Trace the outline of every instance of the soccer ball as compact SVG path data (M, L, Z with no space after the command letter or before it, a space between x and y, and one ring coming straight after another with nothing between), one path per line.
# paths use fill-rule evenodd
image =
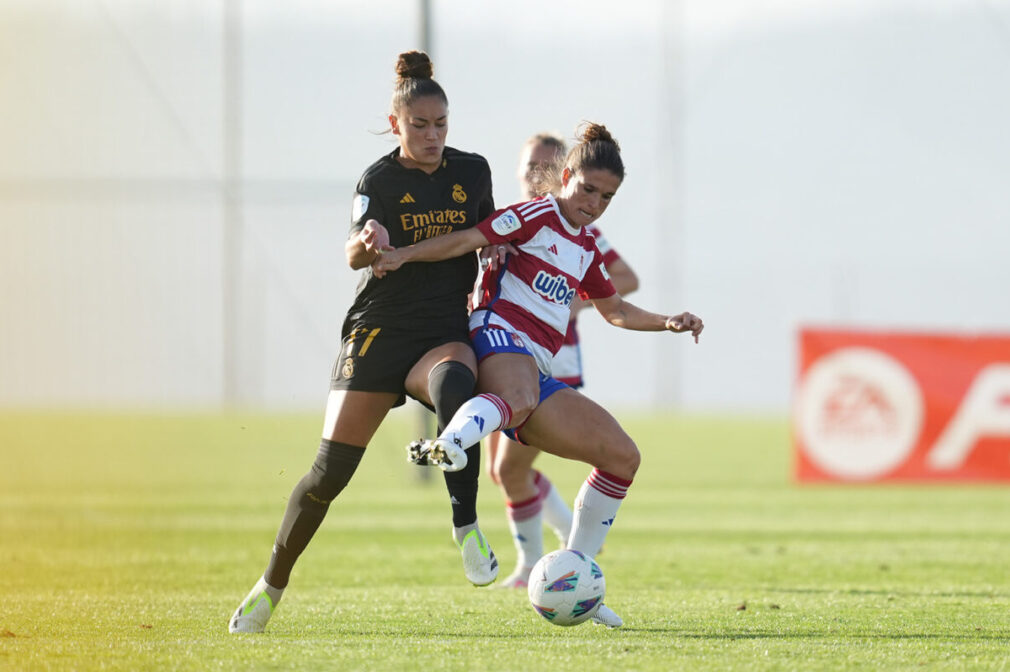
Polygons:
M603 601L605 590L605 582L602 570L592 558L576 550L562 549L544 555L532 569L528 583L528 595L534 610L554 625L569 626L580 624L596 613Z

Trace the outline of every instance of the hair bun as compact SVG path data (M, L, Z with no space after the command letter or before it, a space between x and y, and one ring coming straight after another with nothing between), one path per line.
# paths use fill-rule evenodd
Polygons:
M586 143L595 141L608 142L619 146L611 134L604 125L591 122L584 122L581 128L580 137L581 135L581 141Z
M399 54L395 69L398 79L407 79L411 78L422 79L428 79L432 78L433 72L433 66L429 57L426 53L415 50Z

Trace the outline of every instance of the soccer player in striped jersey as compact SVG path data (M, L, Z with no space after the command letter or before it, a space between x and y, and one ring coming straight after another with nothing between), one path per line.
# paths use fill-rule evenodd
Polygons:
M517 556L516 566L511 575L493 585L504 588L527 588L529 572L543 553L542 525L550 526L563 548L567 543L572 524L572 511L549 477L532 467L540 452L539 448L514 441L503 432L494 432L487 439L487 471L492 480L499 486L506 501L506 513ZM554 134L540 133L529 138L524 145L520 158L518 175L524 198L530 200L539 197L549 175L559 170L566 157L566 147L563 139ZM552 376L576 390L583 386L581 349L576 325L578 312L591 304L575 298L563 344L552 360ZM633 270L603 236L594 222L585 227L593 235L607 271L615 288L623 297L638 288L638 278Z
M479 361L478 388L482 393L464 403L437 438L408 446L408 455L450 471L467 465L466 447L497 430L506 429L510 437L562 457L586 462L595 467L579 490L568 547L595 558L641 463L638 448L609 411L551 376L551 360L562 345L575 295L587 300L613 325L630 330L691 332L696 342L705 325L700 318L688 312L670 316L646 311L623 299L614 289L592 235L586 231L606 210L625 177L619 146L604 126L587 123L576 146L570 151L560 176L560 185L546 196L497 211L475 227L384 252L371 266L377 277L383 277L406 264L437 261L490 245L511 244L517 249L494 274L485 273L470 321L471 339ZM608 607L602 604L592 620L617 628L624 622Z

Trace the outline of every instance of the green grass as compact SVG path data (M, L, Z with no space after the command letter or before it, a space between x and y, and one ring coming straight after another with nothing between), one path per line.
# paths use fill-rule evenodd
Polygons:
M622 630L553 627L535 615L520 592L476 589L466 584L450 534L449 508L439 474L427 483L402 461L402 445L414 432L410 413L391 416L293 574L292 584L264 636L231 636L225 629L230 613L262 571L289 492L315 456L320 417L0 414L0 669L569 670L1010 669L1010 489L999 487L812 487L792 484L787 422L746 419L624 416L622 420L643 451L643 465L599 560L607 576L608 602L627 622ZM481 522L507 573L515 561L498 492L484 479L480 503ZM588 472L586 466L546 457L539 464L570 498Z

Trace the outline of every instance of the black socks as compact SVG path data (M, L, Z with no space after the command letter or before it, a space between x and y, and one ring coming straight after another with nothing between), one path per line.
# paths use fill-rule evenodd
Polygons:
M272 555L264 577L268 584L276 588L286 588L291 571L298 557L304 550L326 515L330 502L344 489L357 467L364 453L364 448L323 439L311 469L294 488L277 535Z
M428 378L428 391L434 405L440 433L462 404L474 396L476 379L474 375L466 365L456 361L448 361L440 364L433 368ZM480 443L466 448L467 466L458 472L444 472L444 478L450 498L453 515L453 525L458 528L474 523L477 519L476 503L480 470Z

